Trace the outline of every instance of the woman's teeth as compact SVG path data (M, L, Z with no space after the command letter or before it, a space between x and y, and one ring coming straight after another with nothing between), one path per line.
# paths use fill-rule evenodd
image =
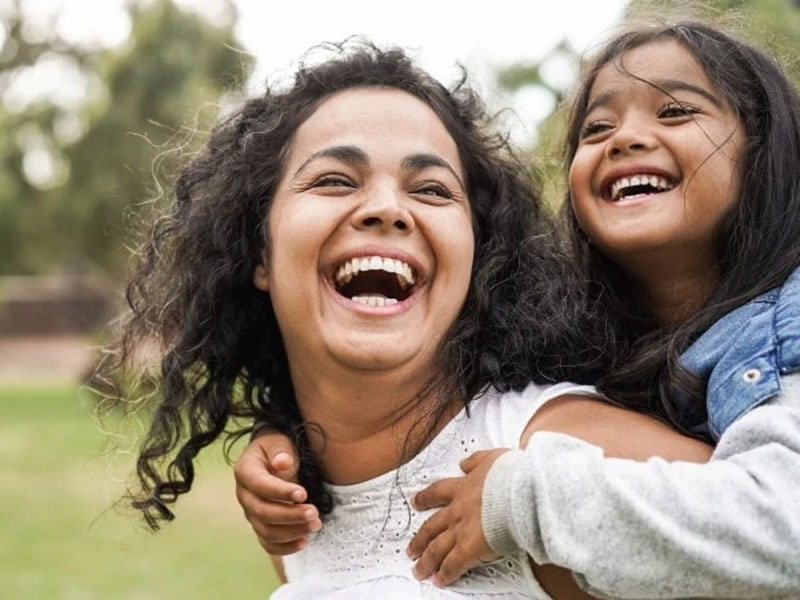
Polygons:
M654 193L665 191L672 189L675 186L662 176L642 174L628 177L623 177L614 182L610 187L610 196L612 200L617 200L623 197L639 194Z
M400 260L386 257L376 256L369 257L359 257L350 259L343 264L336 270L335 277L336 283L341 286L345 285L351 281L353 277L361 272L372 271L384 271L390 273L394 273L400 286L404 289L413 285L415 281L413 272L410 266L406 263Z
M383 296L373 295L356 295L350 299L354 301L366 305L376 307L390 306L398 303L398 300L394 298L388 298Z

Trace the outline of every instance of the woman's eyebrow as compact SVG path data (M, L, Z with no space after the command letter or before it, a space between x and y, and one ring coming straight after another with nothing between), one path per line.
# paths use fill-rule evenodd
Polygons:
M462 190L464 190L464 185L461 178L453 167L444 159L436 154L428 153L418 153L409 155L404 158L401 165L404 170L419 171L423 170L427 168L436 167L443 168L449 171L457 180Z
M321 158L334 158L352 166L363 166L369 163L368 155L362 150L355 146L343 145L325 148L314 153L305 160L295 172L294 177L296 177L312 162Z

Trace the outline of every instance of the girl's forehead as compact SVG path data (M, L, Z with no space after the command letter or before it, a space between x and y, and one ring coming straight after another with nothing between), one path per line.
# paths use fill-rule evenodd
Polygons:
M624 87L641 85L651 89L672 89L678 84L688 84L716 94L714 86L702 66L688 48L676 40L669 38L649 42L625 51L600 68L590 90L589 102L601 94L607 94Z

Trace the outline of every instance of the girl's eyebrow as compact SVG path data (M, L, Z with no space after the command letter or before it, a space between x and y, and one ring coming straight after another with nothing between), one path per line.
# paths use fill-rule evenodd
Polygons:
M369 159L366 153L358 147L349 145L342 145L325 148L314 153L305 160L295 172L294 177L296 178L310 163L321 158L333 158L353 166L363 166L369 164Z
M685 91L699 95L705 98L720 109L724 109L723 105L717 97L704 88L682 80L676 79L661 79L651 82L656 88L670 93L676 91Z
M680 79L661 79L651 80L641 79L640 81L649 85L655 89L670 94L676 91L685 91L699 95L703 97L709 101L720 110L724 109L724 106L718 98L704 88ZM606 90L597 96L587 107L585 113L587 115L597 108L604 106L619 92L618 88Z

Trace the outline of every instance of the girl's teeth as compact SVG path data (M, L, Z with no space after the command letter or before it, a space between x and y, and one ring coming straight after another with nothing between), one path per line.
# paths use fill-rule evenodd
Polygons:
M665 191L674 188L664 177L652 175L637 175L639 176L623 177L612 184L610 189L611 199L618 199L622 190L629 187L641 185L649 185L660 191Z

